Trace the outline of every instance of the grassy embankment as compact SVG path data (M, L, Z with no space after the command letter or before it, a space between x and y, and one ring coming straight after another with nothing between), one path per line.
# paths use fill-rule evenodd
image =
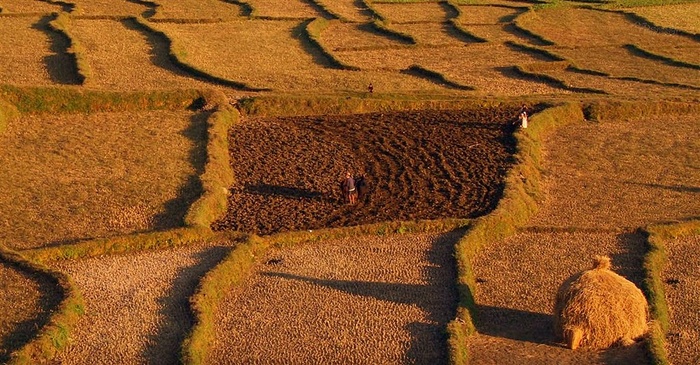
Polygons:
M231 173L229 164L227 132L237 115L236 111L229 107L213 113L208 121L208 138L207 142L208 160L200 177L203 194L189 209L185 218L185 227L161 232L153 232L84 241L72 244L13 252L2 247L3 259L27 272L46 278L57 285L63 293L62 302L52 315L47 326L41 330L36 338L11 355L11 363L24 364L50 360L65 344L82 311L82 303L79 293L67 276L43 267L42 262L60 259L85 257L183 245L213 237L209 224L225 212ZM192 104L196 98L206 97L210 106L220 104L225 99L215 93L202 93L194 91L151 93L118 93L85 91L76 89L35 88L24 89L5 86L1 89L3 97L9 101L0 103L0 120L4 123L22 113L89 113L101 111L125 111L159 109L180 109Z
M659 114L663 115L696 112L700 106L692 103L659 102L645 103L623 102L594 102L587 105L568 104L551 108L533 116L530 128L516 132L517 146L516 159L518 163L509 172L503 197L494 211L488 215L474 221L466 235L456 246L460 300L457 318L448 325L450 352L450 362L454 364L466 364L470 361L467 346L470 336L477 331L471 318L475 313L475 297L476 282L471 266L481 247L498 242L515 233L517 228L525 223L536 212L538 203L543 197L540 186L541 170L541 141L543 136L555 129L569 123L580 122L585 118L592 121L611 120L620 120L641 113L647 115ZM652 234L650 240L650 246L645 263L646 280L644 290L652 309L652 318L655 323L650 331L649 350L655 363L666 363L664 345L665 332L668 327L665 301L661 284L660 273L663 262L663 251L659 247L659 239ZM680 225L686 233L695 224ZM652 227L649 232L658 232L659 227Z

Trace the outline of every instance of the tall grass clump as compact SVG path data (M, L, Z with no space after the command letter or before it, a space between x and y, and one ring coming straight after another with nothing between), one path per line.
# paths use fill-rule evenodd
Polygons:
M47 324L41 329L36 337L21 348L11 354L8 364L15 365L33 364L50 362L68 343L71 332L84 312L84 303L81 295L70 278L61 272L50 269L43 265L29 260L23 256L0 245L0 259L41 280L47 280L60 291L62 298L58 306L52 313Z
M680 223L648 226L645 230L647 238L647 252L644 258L643 268L645 275L643 283L643 290L649 302L652 321L647 343L648 349L652 359L652 363L656 365L663 365L670 364L665 345L665 340L670 328L669 308L666 300L662 274L667 261L666 242L677 238L700 234L700 219Z
M521 129L515 133L517 148L515 156L516 162L507 175L503 195L495 209L489 214L474 221L469 231L455 246L455 254L457 262L459 301L456 318L448 325L450 364L467 364L469 357L467 346L470 336L476 332L473 319L476 309L475 302L476 280L472 265L480 249L488 244L502 240L516 232L517 227L524 225L536 211L538 202L544 198L540 185L542 165L542 139L546 134L563 125L583 121L583 112L578 104L571 103L546 109L542 112L532 116L528 129Z

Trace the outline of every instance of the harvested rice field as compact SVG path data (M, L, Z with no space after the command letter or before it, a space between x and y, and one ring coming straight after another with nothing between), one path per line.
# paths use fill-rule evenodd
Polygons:
M667 342L669 347L670 359L674 364L693 364L700 362L700 351L697 345L700 335L698 328L700 317L697 310L700 306L700 300L697 294L700 289L700 275L698 271L700 264L697 253L700 248L700 236L692 236L687 238L674 240L666 244L668 263L664 272L663 279L665 283L664 288L670 311L671 321L671 327Z
M61 298L61 294L56 290L53 284L44 278L29 274L15 265L0 259L0 306L2 313L0 320L0 362L4 363L9 360L10 353L23 345L37 334L39 328L48 322L51 309L57 305Z
M181 226L185 212L194 199L199 196L201 187L195 177L201 172L206 156L202 143L206 132L205 115L188 112L152 111L147 112L44 115L26 115L10 125L0 137L0 179L6 193L0 195L0 226L0 238L9 248L22 249L73 242L80 239L109 236L156 229L165 229Z
M429 234L413 234L333 240L319 245L297 247L270 251L240 292L231 292L223 301L216 323L217 336L211 356L211 363L286 363L299 364L322 363L394 363L447 364L444 329L447 322L453 318L455 310L454 264L451 253L453 245L463 232L457 231L441 235Z
M223 259L230 249L231 242L222 241L208 244L197 244L184 248L102 257L73 261L60 261L49 264L54 268L61 270L72 277L85 302L85 315L81 318L72 334L72 342L58 355L57 364L94 364L96 359L105 364L177 363L181 343L191 328L192 321L187 300L193 293L201 277Z
M74 68L69 61L68 57L59 54L61 46L67 47L68 43L47 29L47 24L50 18L39 16L29 17L0 17L0 65L0 82L22 86L41 86L50 85L54 83L73 83L62 74L71 73ZM23 47L28 43L32 43L33 47Z
M572 274L591 268L594 255L610 255L615 271L640 286L647 243L644 228L651 224L699 223L700 164L700 48L697 4L654 5L662 0L640 2L533 2L498 0L413 1L317 0L125 0L0 0L0 251L0 364L37 349L27 363L72 364L311 364L652 364L666 360L649 352L644 341L600 351L570 350L553 333L555 290ZM665 342L674 365L698 364L698 228L693 235L667 242L668 262L662 275L672 319ZM338 185L347 170L366 177L358 204L347 205ZM477 305L472 317L478 333L463 340L450 335L470 325L463 304L473 294ZM564 122L559 119L602 116L623 115L613 120L579 121L542 136L539 127ZM516 133L517 113L524 103L534 113L529 130ZM457 281L469 276L474 268L476 292L467 292ZM471 247L483 247L468 264L456 265ZM529 159L543 162L542 185L532 184L538 174ZM23 266L15 253L54 276ZM537 213L523 201L536 197ZM476 245L456 245L465 236ZM494 243L489 236L513 234ZM508 174L517 163L522 174ZM448 339L458 346L450 353Z
M134 20L108 20L80 19L73 21L73 27L76 37L86 49L87 59L92 71L92 76L89 82L92 86L106 89L131 91L173 88L191 88L207 86L204 82L199 82L176 68L168 58L168 49L163 39L143 31ZM105 38L119 40L114 42L104 42Z
M641 117L626 121L578 124L561 129L545 140L548 165L548 200L532 221L544 226L613 229L641 227L649 224L690 219L698 216L700 212L698 201L698 162L700 158L700 121L696 114L678 117L670 116Z

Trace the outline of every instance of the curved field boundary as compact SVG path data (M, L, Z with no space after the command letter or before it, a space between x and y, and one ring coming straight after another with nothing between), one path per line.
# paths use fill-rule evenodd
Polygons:
M64 274L27 259L20 254L9 250L0 244L0 259L8 262L22 270L38 276L44 277L58 287L62 293L63 298L49 320L48 324L43 327L35 338L20 349L12 353L9 364L14 365L40 363L50 361L66 345L69 340L70 333L83 313L84 304L81 295L70 278Z
M511 168L507 175L504 193L496 209L491 213L475 221L467 233L456 245L456 253L458 276L459 303L456 318L448 326L450 357L450 364L467 364L469 360L467 345L470 336L477 332L471 316L476 311L474 294L476 287L476 279L471 264L482 246L501 240L515 233L518 227L524 225L536 211L538 203L544 197L540 187L542 154L541 140L544 135L558 127L571 123L584 121L583 111L580 106L575 104L566 104L548 109L533 116L531 120L532 124L528 129L516 132L517 148L515 158L518 163Z
M72 32L71 25L71 17L67 12L63 12L56 15L55 19L49 22L50 28L55 31L64 34L69 43L69 47L67 51L68 55L72 58L76 66L79 83L83 85L89 85L93 74L92 70L85 55L86 50L82 44L77 39Z
M527 29L521 25L521 19L528 17L537 17L535 10L534 11L531 7L528 11L522 14L518 15L515 19L511 24L516 31L525 35L533 40L536 45L545 46L551 46L556 44L556 43L546 38Z
M648 345L651 354L653 363L660 365L670 364L665 344L670 325L669 312L661 275L667 261L665 242L682 237L700 234L700 220L694 220L675 224L649 226L644 230L647 235L648 251L645 257L644 266L645 275L644 284L644 290L649 299L651 315L654 320L650 331Z
M321 33L330 25L330 21L322 18L317 18L306 23L303 28L304 29L304 33L309 42L317 47L320 51L329 61L334 68L345 70L357 71L361 69L355 66L349 65L337 59L323 44L320 39Z
M388 22L380 19L376 19L370 23L375 30L377 32L400 42L412 45L418 44L415 38L409 34L391 29L388 25Z
M514 66L514 71L522 76L534 79L538 81L544 82L556 87L566 90L582 93L603 94L608 94L605 91L591 88L581 88L573 86L566 82L557 78L551 76L532 66L516 65L518 66Z
M184 71L194 76L219 85L226 86L245 91L269 91L269 89L252 88L244 83L230 80L215 76L199 69L194 66L187 63L184 59L183 53L177 43L166 33L153 27L147 20L141 17L130 17L129 20L133 21L138 27L164 39L170 51L168 56L173 64L180 68Z
M639 57L644 57L652 60L664 62L668 65L678 67L688 68L698 70L700 70L700 65L686 62L654 53L643 49L633 44L628 44L623 47L631 53Z
M210 229L210 224L226 212L227 205L228 187L232 182L233 174L229 163L227 131L238 117L237 111L226 104L225 96L212 92L206 101L219 109L209 117L208 124L207 161L200 179L203 189L203 195L191 205L185 218L186 227L162 232L152 232L83 241L75 244L28 250L22 252L32 260L43 261L81 258L151 249L183 246L195 241L212 239L216 236Z
M660 26L656 24L644 17L635 13L616 9L608 9L596 7L592 7L584 6L584 8L600 11L621 14L629 21L633 23L659 33L664 33L678 35L689 38L700 43L700 34L693 33L678 29Z
M424 78L434 82L438 84L444 85L450 88L461 90L476 90L476 88L471 86L465 85L460 84L456 82L448 80L443 74L426 68L419 65L412 65L402 72Z

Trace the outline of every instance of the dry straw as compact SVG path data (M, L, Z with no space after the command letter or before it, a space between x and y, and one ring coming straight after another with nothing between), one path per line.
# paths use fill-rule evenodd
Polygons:
M576 274L566 280L558 290L554 311L555 332L572 350L581 347L596 349L603 349L615 344L629 345L647 332L648 306L643 293L634 284L611 270L610 257L596 256L593 269Z

